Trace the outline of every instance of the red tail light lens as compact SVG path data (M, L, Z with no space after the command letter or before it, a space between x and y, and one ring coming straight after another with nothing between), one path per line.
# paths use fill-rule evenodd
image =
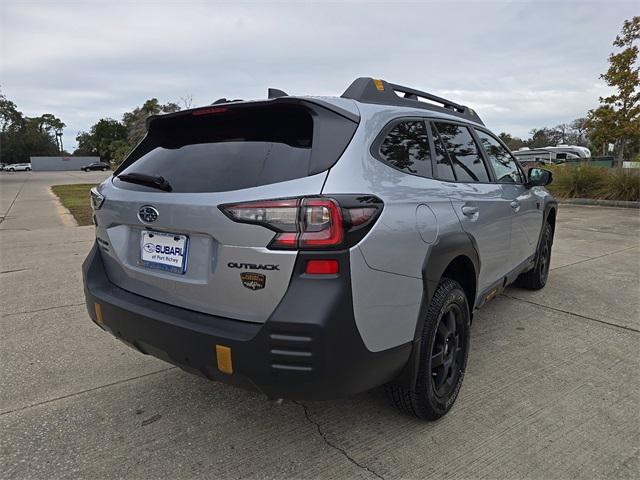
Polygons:
M221 211L236 222L257 224L277 232L267 248L292 250L299 249L331 249L348 247L350 243L355 243L364 235L382 209L382 202L374 196L351 196L343 195L347 205L342 205L336 199L327 197L311 198L299 198L250 202L220 206ZM346 239L352 231L356 232L350 242ZM370 203L365 206L358 204L366 200Z
M300 248L311 247L335 246L341 244L343 239L343 220L341 210L336 201L332 199L326 199L304 199L301 208L301 221Z

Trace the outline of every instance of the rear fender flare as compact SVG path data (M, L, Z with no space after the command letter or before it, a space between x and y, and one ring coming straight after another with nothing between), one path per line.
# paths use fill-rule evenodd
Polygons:
M556 227L556 222L558 206L557 201L553 200L546 203L544 208L543 219L539 234L535 255L532 264L534 268L537 263L538 259L538 255L542 241L546 223L548 222L552 211L553 211L552 234L551 242L553 243Z
M454 259L460 256L465 256L472 262L477 285L478 273L481 265L475 241L465 231L457 231L440 237L438 242L428 251L422 265L423 295L416 324L411 354L403 370L394 382L410 389L414 389L418 374L421 349L420 340L428 308L444 272ZM476 298L468 299L471 315L473 312Z

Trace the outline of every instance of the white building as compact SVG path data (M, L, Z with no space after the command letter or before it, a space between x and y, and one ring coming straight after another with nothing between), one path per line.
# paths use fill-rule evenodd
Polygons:
M32 169L34 171L80 171L85 166L100 161L100 157L94 156L77 156L49 157L43 156L41 157L30 157Z

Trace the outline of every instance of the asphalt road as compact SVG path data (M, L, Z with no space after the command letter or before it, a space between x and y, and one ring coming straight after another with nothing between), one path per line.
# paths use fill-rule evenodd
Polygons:
M549 283L543 291L533 293L512 287L478 313L472 328L472 347L466 379L454 409L438 423L425 423L406 417L391 408L379 390L338 401L274 404L255 394L204 380L129 349L91 323L83 305L80 266L93 241L92 227L69 227L49 194L48 185L93 181L104 178L104 173L0 173L0 301L0 478L363 478L639 478L640 469L640 217L636 210L561 205Z

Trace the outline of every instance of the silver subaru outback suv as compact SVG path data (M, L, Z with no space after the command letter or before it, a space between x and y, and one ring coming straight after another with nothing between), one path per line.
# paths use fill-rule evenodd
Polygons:
M347 396L383 385L391 401L402 410L423 419L438 419L451 408L461 387L470 347L470 325L474 311L515 281L529 289L541 289L547 281L558 204L544 187L551 182L551 172L534 168L525 173L509 151L470 108L418 90L370 78L359 78L339 97L296 97L271 89L267 101L217 101L212 105L149 118L147 135L109 179L91 192L97 239L83 266L86 303L92 321L130 346L207 378L263 392L270 398L325 399Z

